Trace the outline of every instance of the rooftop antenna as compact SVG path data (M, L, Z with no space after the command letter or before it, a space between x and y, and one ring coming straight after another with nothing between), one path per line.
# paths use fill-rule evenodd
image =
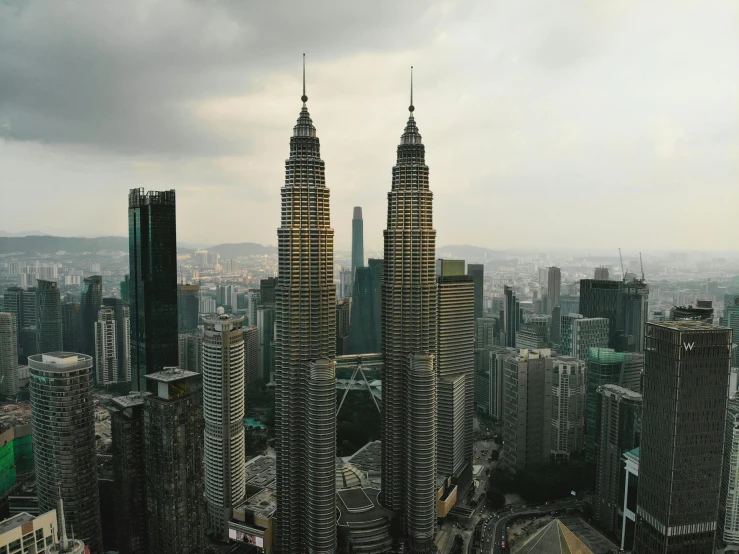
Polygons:
M61 486L61 482L58 483L59 496L58 500L59 518L59 524L60 552L67 552L69 549L69 543L66 532L66 525L64 513L62 495Z
M307 102L308 98L306 94L306 90L305 69L305 53L303 53L303 94L301 98L301 99L304 104Z
M644 269L643 266L642 254L641 252L639 253L640 259L641 273L642 277L642 281L645 281Z
M410 81L410 101L409 110L411 113L415 110L413 103L413 66L411 66Z
M622 253L621 254L621 249L619 246L619 254L622 272L622 281L625 281L625 273L624 269Z

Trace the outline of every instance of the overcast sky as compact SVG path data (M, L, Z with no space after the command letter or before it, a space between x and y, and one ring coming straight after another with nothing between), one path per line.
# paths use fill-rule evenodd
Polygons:
M737 249L739 186L739 3L734 0L479 0L459 1L235 0L231 1L143 0L0 0L0 231L38 230L59 235L126 235L128 189L177 189L178 240L192 243L253 242L276 244L280 197L291 132L301 106L301 53L307 52L308 105L321 142L338 249L349 248L353 205L364 207L366 249L380 250L395 150L408 115L409 66L415 65L415 113L430 167L438 245L467 244L497 248L524 248Z

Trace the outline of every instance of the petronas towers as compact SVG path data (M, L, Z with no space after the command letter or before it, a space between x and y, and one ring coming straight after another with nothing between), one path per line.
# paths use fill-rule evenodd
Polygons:
M278 230L279 277L276 292L276 432L278 508L276 550L281 554L333 554L336 550L336 492L335 485L336 429L335 357L336 347L336 289L333 278L333 230L330 224L329 191L325 183L325 165L320 156L320 143L307 108L304 73L303 105L290 141L290 155L285 164L285 184L281 191L281 225ZM436 551L434 543L436 511L436 374L435 369L436 331L435 231L432 226L432 204L424 148L414 119L411 93L410 115L398 149L388 201L387 228L384 234L385 261L382 288L382 352L384 356L382 434L382 502L398 516L397 547L412 554L428 554Z

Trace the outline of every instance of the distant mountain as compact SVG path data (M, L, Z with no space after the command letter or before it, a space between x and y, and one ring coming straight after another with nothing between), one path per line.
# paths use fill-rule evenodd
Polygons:
M28 231L16 232L9 232L0 230L0 237L14 237L37 236L48 236L47 234L40 231L32 230Z
M265 246L260 244L247 242L245 243L221 244L207 248L208 251L218 253L222 259L229 259L241 257L246 257L256 255L269 255L277 253L277 248L273 246Z
M436 251L437 256L443 258L462 259L468 262L477 263L490 260L498 259L506 257L505 253L482 247L467 245L448 245L450 246L438 247Z
M0 237L0 254L17 253L23 253L28 255L41 254L51 254L61 251L76 254L87 252L95 253L101 251L128 251L128 237L104 237L92 238L70 237L40 236L26 236L24 237Z

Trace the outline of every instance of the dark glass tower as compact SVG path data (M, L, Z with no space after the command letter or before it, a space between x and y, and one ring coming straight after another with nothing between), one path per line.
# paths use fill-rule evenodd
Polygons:
M484 264L467 264L467 275L473 278L474 286L474 316L475 320L483 317L483 295L484 273Z
M60 292L56 281L37 280L36 295L36 328L38 349L41 353L61 351L63 347L62 320Z
M129 252L130 274L129 289L131 325L131 381L133 390L146 390L146 374L160 371L165 367L177 366L178 360L177 270L176 249L176 218L175 191L150 191L145 194L143 189L132 189L129 194Z
M437 308L435 266L435 244L436 232L433 226L432 202L433 196L429 186L429 170L425 162L425 149L414 118L411 92L410 114L397 151L397 162L392 171L392 187L388 195L387 228L384 232L384 272L382 284L382 351L384 358L383 380L382 447L382 498L385 506L399 513L403 537L411 553L420 554L434 551L436 472L435 446L436 438L436 377L434 369L437 338Z
M178 301L178 328L180 332L192 331L197 329L199 322L200 285L177 285Z
M368 267L358 267L354 276L351 309L351 323L349 335L349 354L379 353L381 349L381 287L383 268L383 259L368 259Z
M352 274L352 278L355 278L356 269L360 267L364 267L364 253L363 230L362 207L354 207L352 223L352 263L351 268Z
M335 371L335 364L329 364L319 372L311 372L311 364L333 359L336 351L336 288L333 282L333 230L330 225L329 190L325 184L325 165L320 156L320 144L306 105L307 97L304 90L302 108L290 141L290 155L285 164L285 185L281 190L281 225L278 231L278 281L276 289L276 346L275 350L277 489L278 504L276 549L280 554L333 553L336 547L335 487L333 472L325 472L326 463L335 464L336 433L317 433L311 427L315 421L308 415L327 414L322 407L309 404L310 395L316 380L336 379L326 374ZM335 422L335 413L329 410L331 420Z
M63 343L63 350L69 352L77 352L81 350L80 338L81 324L81 307L79 303L67 302L61 304L62 317Z
M90 356L95 360L95 324L98 318L98 313L102 304L102 276L92 276L83 279L80 307L80 340L81 352Z
M622 310L621 293L622 283L618 281L583 279L580 282L580 314L587 318L594 318L601 317L609 319L609 348L618 349L619 336L622 330Z
M713 549L717 520L731 356L732 330L696 321L647 323L643 393L643 414L634 552L641 554L711 554Z
M520 328L520 303L517 299L515 292L508 286L504 284L503 321L504 346L511 347L516 347L516 333Z

